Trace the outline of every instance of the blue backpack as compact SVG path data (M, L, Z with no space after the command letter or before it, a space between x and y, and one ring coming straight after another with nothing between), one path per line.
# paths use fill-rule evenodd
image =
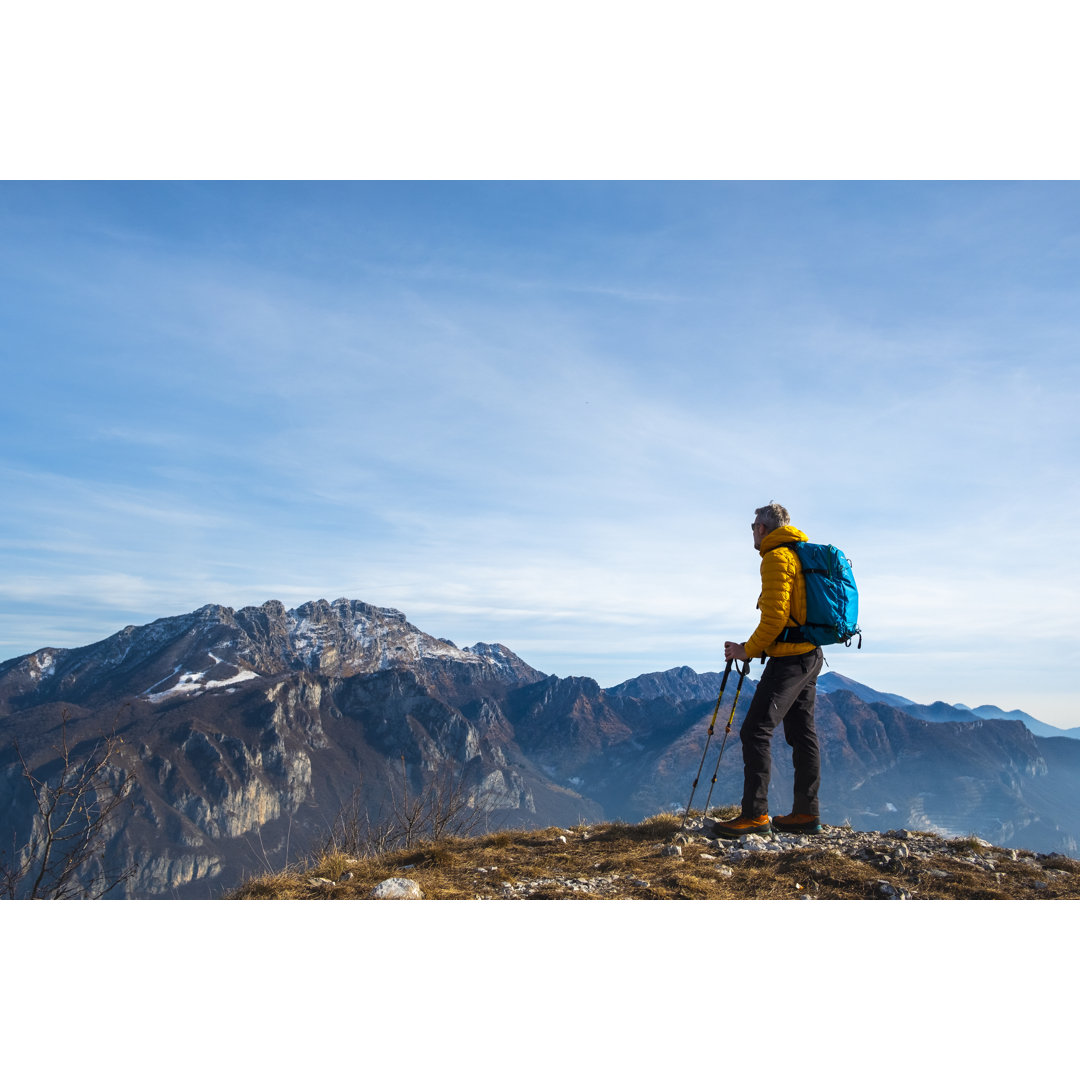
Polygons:
M807 605L807 621L796 628L786 628L776 640L783 642L803 642L821 646L843 642L849 648L853 638L858 635L858 649L862 646L862 634L858 624L858 594L849 559L836 546L806 542L795 542L785 545L794 551L800 562L805 578Z

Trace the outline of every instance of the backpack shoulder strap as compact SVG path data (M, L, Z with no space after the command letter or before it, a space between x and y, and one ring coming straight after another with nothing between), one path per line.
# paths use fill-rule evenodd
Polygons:
M796 625L792 627L785 627L776 638L776 642L798 644L805 643L806 639L802 629L805 623L800 623L789 610L789 617ZM805 542L797 541L790 541L777 546L790 549L795 556L803 573L821 571L808 571L799 556L797 548Z

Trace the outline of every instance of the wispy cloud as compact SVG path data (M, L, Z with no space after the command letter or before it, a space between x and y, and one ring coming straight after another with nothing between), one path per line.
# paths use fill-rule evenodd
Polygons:
M345 595L397 607L431 631L463 641L498 638L544 669L615 680L676 662L716 669L725 640L753 629L758 557L749 545L753 508L773 497L789 504L797 525L851 554L864 596L865 650L838 658L860 680L917 698L1006 672L1032 649L1065 669L1077 638L1076 618L1047 589L1078 590L1068 549L1051 541L1077 514L1077 343L1069 289L1080 227L1041 187L763 185L616 187L580 194L592 215L574 214L574 186L552 203L543 185L484 192L491 198L483 216L466 187L441 190L166 187L147 190L145 212L105 209L76 187L46 213L10 215L0 312L11 332L11 395L0 406L1 489L9 513L0 541L0 636L12 653L218 601L233 606Z

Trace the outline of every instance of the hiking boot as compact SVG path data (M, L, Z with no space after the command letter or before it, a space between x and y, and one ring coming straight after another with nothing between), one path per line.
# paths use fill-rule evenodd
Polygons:
M727 838L737 838L751 834L769 834L771 830L768 814L753 817L749 817L741 813L739 817L722 822L714 822L714 834Z
M772 820L772 824L775 829L785 832L805 834L817 834L821 832L821 825L818 817L811 814L790 813L792 814L776 816Z

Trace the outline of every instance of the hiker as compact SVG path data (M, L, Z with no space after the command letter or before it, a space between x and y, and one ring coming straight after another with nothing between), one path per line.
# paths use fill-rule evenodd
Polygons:
M786 832L815 833L820 831L818 796L820 777L819 747L814 724L816 681L824 660L821 647L805 641L785 641L783 637L800 637L798 630L786 635L784 630L805 622L807 606L805 580L798 556L786 544L809 540L803 532L791 526L787 509L773 502L756 510L752 526L754 547L760 552L762 589L757 606L761 613L758 627L745 643L725 642L725 660L745 662L760 656L769 657L741 728L744 768L744 786L740 816L715 825L715 831L723 837L737 837L752 833L768 833L774 828ZM793 812L770 819L768 813L768 789L771 767L771 740L776 727L782 722L787 743L792 747L794 774Z

